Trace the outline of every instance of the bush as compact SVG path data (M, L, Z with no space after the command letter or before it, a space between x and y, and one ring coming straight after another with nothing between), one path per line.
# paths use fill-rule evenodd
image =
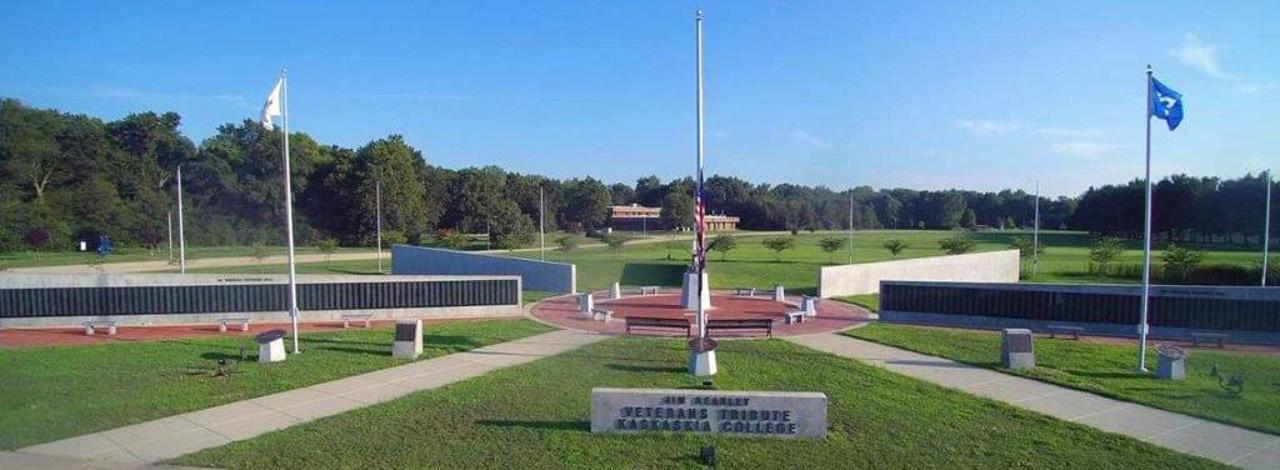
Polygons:
M725 234L721 234L712 239L707 248L710 251L719 251L721 254L721 261L725 260L727 253L735 249L737 245L736 239L733 235Z
M1095 242L1090 251L1091 273L1095 264L1099 273L1105 276L1107 275L1107 266L1118 258L1122 254L1123 250L1119 239L1111 237L1100 237Z
M950 255L964 254L972 250L976 243L973 239L965 237L948 237L937 241L941 250Z
M762 240L762 244L767 248L775 252L775 261L780 261L781 252L793 248L795 243L795 239L791 237L772 237Z
M835 252L840 250L846 246L846 240L838 237L822 237L818 242L820 249L829 254L829 262L833 262Z
M900 239L890 239L885 242L883 246L890 251L892 256L896 258L899 254L909 246L907 243Z
M1202 252L1173 244L1169 244L1162 256L1165 278L1168 281L1178 283L1186 283L1197 269L1204 256Z

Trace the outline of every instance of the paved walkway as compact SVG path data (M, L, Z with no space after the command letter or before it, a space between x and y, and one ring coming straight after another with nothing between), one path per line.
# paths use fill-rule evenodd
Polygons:
M1113 399L947 360L831 333L785 338L795 343L841 356L856 359L909 376L1106 431L1125 435L1160 446L1249 469L1280 469L1280 436L1249 430Z
M160 462L190 453L363 407L392 400L414 392L431 389L482 375L491 371L559 354L607 338L603 335L563 330L543 334L311 386L143 423L24 448L8 454L0 454L0 468L111 468Z

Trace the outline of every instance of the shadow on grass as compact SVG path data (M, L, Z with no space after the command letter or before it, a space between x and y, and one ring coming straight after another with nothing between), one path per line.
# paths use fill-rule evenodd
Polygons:
M586 421L560 421L512 420L480 420L475 423L485 426L547 430L580 431L590 432L590 422Z
M315 349L321 350L357 354L365 354L379 356L390 356L391 354L390 347L383 350L365 349L365 348L342 346L320 346Z
M680 277L685 270L684 266L676 264L642 263L629 262L624 265L620 281L623 285L662 285L667 286L680 285Z
M683 373L687 370L683 367L671 366L649 366L622 364L605 364L606 368L619 371L627 372L650 373Z
M423 336L424 347L429 347L441 349L454 349L458 348L473 349L483 345L471 337L455 335L432 335L428 334Z

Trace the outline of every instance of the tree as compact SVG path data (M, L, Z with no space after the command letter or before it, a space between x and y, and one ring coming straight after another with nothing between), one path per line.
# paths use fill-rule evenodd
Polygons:
M150 255L155 257L155 252L161 240L161 234L154 226L146 226L142 231L140 235L140 239L144 247L148 249Z
M250 255L258 266L259 271L262 272L263 268L262 266L267 257L269 257L270 253L266 246L261 243L254 243L251 248Z
M453 250L459 250L463 249L469 244L470 240L468 236L457 230L449 229L439 229L434 237L437 244L442 247Z
M1188 281L1196 270L1203 259L1204 253L1200 251L1191 249L1173 244L1169 244L1162 256L1165 275L1170 281L1181 283Z
M669 228L674 229L692 227L694 223L695 200L690 196L682 192L670 192L663 199L660 212L660 216L664 224Z
M625 244L631 240L632 238L617 234L611 234L606 236L602 239L604 242L613 253L615 259L617 259Z
M721 262L726 259L728 252L736 249L737 243L736 239L733 235L725 234L721 234L712 239L707 248L710 251L717 251L721 253Z
M384 243L388 246L407 243L407 238L404 232L397 230L384 230L382 236Z
M890 251L892 256L896 258L900 253L908 247L907 243L900 239L890 239L886 240L883 246Z
M512 201L508 200L498 206L490 225L490 242L495 246L502 249L515 249L532 242L536 230L530 218L521 213L517 205Z
M977 228L977 220L975 212L970 208L966 208L962 216L960 221L960 225L966 229L973 230Z
M27 232L26 237L26 241L29 247L34 251L36 260L37 258L38 261L40 253L47 244L50 238L48 230L43 227L34 227Z
M316 249L323 254L325 258L326 269L330 267L332 254L337 250L338 244L336 240L329 238L323 238L316 242Z
M972 250L976 243L973 239L966 237L948 237L937 241L941 250L950 255L964 254Z
M1089 256L1091 261L1097 268L1097 273L1104 276L1107 274L1106 268L1122 254L1122 247L1119 239L1111 237L1099 237L1091 248Z
M629 205L636 201L636 192L632 187L624 183L615 183L609 186L609 192L612 205Z
M775 261L780 262L781 252L788 250L794 247L795 241L795 237L771 237L762 240L762 244L769 250L775 251Z
M827 236L819 239L818 244L821 250L829 254L829 263L834 263L834 253L840 250L846 246L847 240L839 237L831 237Z
M603 183L593 178L588 177L583 179L572 179L564 183L566 205L564 210L565 216L570 222L581 224L585 229L590 230L603 227L608 215L608 210L611 200L609 192Z
M569 253L577 249L580 245L580 237L570 234L569 234L558 237L555 241L557 245L556 250L561 252L566 259Z
M1035 247L1032 239L1026 236L1015 236L1010 238L1010 243L1009 248L1018 249L1019 251L1020 258L1025 259L1032 257L1033 254L1043 254L1044 250L1043 244Z

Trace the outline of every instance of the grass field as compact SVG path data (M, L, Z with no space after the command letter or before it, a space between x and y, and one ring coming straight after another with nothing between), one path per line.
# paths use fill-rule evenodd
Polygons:
M761 241L772 236L738 232L738 249L725 256L712 252L708 260L713 288L768 287L780 282L792 292L816 294L818 271L822 266L847 263L849 259L846 249L830 254L820 251L817 241L826 236L846 237L845 233L803 233L797 236L795 247L778 255L762 246ZM618 252L602 247L585 247L566 253L548 248L548 260L569 262L577 265L578 290L606 289L613 281L628 285L655 285L676 286L688 261L688 241L665 242L627 244ZM1040 234L1046 251L1041 255L1037 276L1030 276L1030 262L1024 263L1024 281L1055 283L1134 283L1138 279L1096 276L1088 273L1091 238L1085 233L1047 231ZM896 259L882 246L888 239L902 239L909 246L897 259L944 255L938 248L937 240L964 234L950 231L859 231L854 236L854 262L863 263ZM299 273L315 273L376 274L376 260L340 262L299 264ZM1223 247L1205 252L1204 264L1225 264L1251 266L1261 258L1259 252ZM975 251L1007 249L1011 238L1026 232L980 232L967 234L977 240ZM201 268L197 265L191 272L230 273L285 273L284 265L249 265L241 267ZM1126 242L1126 249L1117 264L1141 262L1140 242ZM505 253L510 256L538 258L537 250ZM1156 249L1153 256L1157 264L1162 252Z
M592 434L588 431L591 387L640 387L691 388L699 381L685 373L686 349L683 342L619 337L562 355L495 372L463 382L179 458L176 463L229 468L702 468L696 458L702 445L715 444L720 468L1060 468L1115 468L1121 461L1128 468L1220 468L1217 464L1131 439L1025 411L777 340L722 342L719 359L725 372L716 376L715 385L721 390L792 390L825 392L829 398L829 434L827 439L798 441L709 437L668 433L626 436Z
M1139 374L1134 371L1137 352L1136 345L1116 345L1038 338L1036 342L1036 369L1017 374L1031 378L1167 410L1273 433L1280 434L1280 358L1276 357L1194 349L1187 361L1187 381L1156 380L1151 374ZM998 332L966 331L878 323L844 333L850 336L983 367L999 369L1000 337ZM1220 365L1225 374L1242 373L1246 379L1244 392L1237 396L1228 395L1209 374L1214 364ZM1147 361L1153 368L1156 361L1155 348L1149 348Z
M287 361L266 365L256 363L257 347L248 336L223 336L149 342L121 342L108 344L0 350L0 449L6 450L188 412L406 363L390 356L392 330L384 328L305 333L300 338L303 354L290 356ZM552 328L525 320L491 320L424 324L424 359L545 332ZM238 360L240 345L246 345L250 362L243 363L230 377L212 377L216 359Z

